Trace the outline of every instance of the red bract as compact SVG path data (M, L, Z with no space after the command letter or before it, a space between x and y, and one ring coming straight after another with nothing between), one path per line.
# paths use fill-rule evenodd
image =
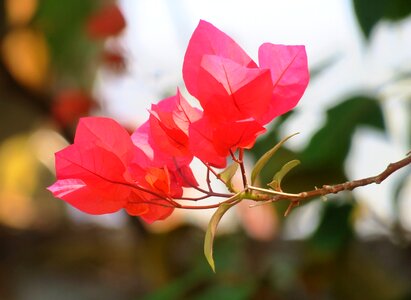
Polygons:
M193 158L193 154L189 148L189 141L188 137L190 124L201 117L201 111L189 105L177 89L177 95L162 100L151 107L149 120L144 123L133 133L132 138L133 143L139 147L146 155L150 160L150 166L161 167L165 166L169 171L172 179L171 184L176 186L173 188L177 190L183 186L188 187L198 186L198 184L189 166Z
M192 124L189 129L190 139L190 149L196 157L212 166L219 168L225 167L226 163L226 155L220 155L217 151L215 147L214 135L214 131L212 125L205 116Z
M177 93L175 96L162 100L157 104L153 104L150 111L150 124L152 143L152 147L160 152L166 153L171 156L182 157L193 157L188 147L188 133L190 124L200 118L202 114L200 110L191 107L177 89Z
M295 106L303 94L309 79L306 54L303 46L290 46L267 44L261 45L259 53L260 67L229 37L209 23L201 20L190 40L184 59L183 72L184 81L189 92L198 99L204 110L203 118L208 120L201 120L192 125L193 150L195 154L215 166L221 166L221 159L214 155L213 152L223 155L238 148L248 148L253 145L257 136L265 131L261 127L270 122L273 118L290 110ZM206 139L200 142L201 135Z
M105 38L119 34L126 26L126 22L124 17L121 11L116 4L112 4L104 7L94 15L89 18L87 25L87 32L90 37L96 39L100 39Z
M170 171L171 185L175 185L175 189L181 188L182 186L187 187L192 187L198 185L190 168L189 165L193 158L193 154L191 153L187 156L174 156L166 152L159 151L155 146L152 136L152 131L150 125L150 121L148 120L139 127L131 136L133 143L139 147L144 152L148 159L148 163L144 166L161 167L165 167ZM166 139L165 132L162 138Z
M178 90L176 95L165 99L156 104L153 104L150 111L150 116L148 121L138 128L132 136L133 142L137 145L141 145L146 154L153 160L156 165L165 165L171 170L175 170L182 166L188 165L193 160L193 155L189 148L189 139L188 137L190 124L200 118L202 114L200 110L190 106L188 102L183 97Z
M244 120L234 121L222 121L217 124L213 122L205 116L190 126L190 142L191 150L195 156L214 167L223 168L226 164L226 158L230 150L234 151L238 148L243 148L250 149L254 144L256 137L266 130L257 122L252 118Z
M148 159L144 153L133 144L127 131L113 120L106 118L93 118L82 118L77 129L74 144L56 153L56 168L57 182L48 188L55 196L64 200L80 210L92 214L101 214L114 212L122 208L134 207L133 214L138 214L144 219L151 221L164 218L172 212L173 208L157 205L166 202L166 198L183 193L181 189L176 192L170 190L171 186L167 169L161 169L145 168ZM151 205L157 208L151 209Z

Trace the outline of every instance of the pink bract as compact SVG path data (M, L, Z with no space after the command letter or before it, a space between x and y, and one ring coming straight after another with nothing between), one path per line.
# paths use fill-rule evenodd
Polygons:
M183 77L188 90L200 103L204 110L203 118L193 123L190 128L192 144L191 148L197 156L214 166L221 167L225 165L219 156L224 156L238 148L249 148L254 144L257 137L265 131L261 127L272 121L275 117L285 113L294 108L303 94L308 83L309 77L306 54L304 46L294 46L276 45L267 43L262 45L259 50L259 67L234 40L208 22L200 21L191 38L185 55L183 67Z

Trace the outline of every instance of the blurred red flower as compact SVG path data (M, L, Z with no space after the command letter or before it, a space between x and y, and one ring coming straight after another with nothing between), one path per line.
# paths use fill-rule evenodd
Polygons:
M101 39L117 35L124 29L126 25L126 21L119 7L115 4L111 4L101 8L100 10L90 17L87 23L86 29L89 36L94 39Z
M76 123L80 117L87 116L90 112L91 109L97 106L97 104L94 100L86 91L79 89L66 89L60 91L54 98L52 109L52 114L54 118L60 125L64 127L72 125Z

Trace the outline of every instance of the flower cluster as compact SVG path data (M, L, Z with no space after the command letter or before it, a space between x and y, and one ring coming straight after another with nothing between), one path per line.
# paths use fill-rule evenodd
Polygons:
M74 143L56 154L57 182L48 188L53 194L79 209L90 214L102 214L114 212L124 208L130 215L139 216L148 223L168 217L179 204L176 200L183 198L183 187L199 187L189 165L195 156L210 169L226 167L227 156L240 149L251 149L257 137L265 131L264 126L276 117L292 109L303 95L309 79L305 46L290 46L265 43L260 46L258 65L232 39L208 22L200 21L190 40L184 59L183 72L184 81L188 92L198 100L203 110L191 106L177 89L176 95L152 105L149 118L131 136L115 121L107 118L93 117L81 119L77 128Z

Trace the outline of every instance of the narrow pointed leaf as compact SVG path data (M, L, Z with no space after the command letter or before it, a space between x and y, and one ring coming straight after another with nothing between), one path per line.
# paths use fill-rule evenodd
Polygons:
M231 164L224 170L219 174L221 180L222 180L225 182L226 186L230 192L235 192L232 183L232 179L233 177L236 173L238 169L239 165L238 163L234 162Z
M287 162L274 176L272 182L271 182L267 185L270 186L273 190L280 191L281 191L281 182L285 175L291 170L295 167L300 164L300 161L298 160L294 160Z
M298 134L299 133L295 133L289 136L288 136L283 139L267 152L258 160L254 167L252 171L251 178L251 184L253 185L255 182L259 174L263 168L267 163L269 160L284 143L292 137Z
M215 273L215 265L213 257L213 244L217 227L222 217L230 208L238 203L241 199L237 194L238 200L231 203L224 203L220 205L211 218L206 231L204 243L204 253L208 263Z

